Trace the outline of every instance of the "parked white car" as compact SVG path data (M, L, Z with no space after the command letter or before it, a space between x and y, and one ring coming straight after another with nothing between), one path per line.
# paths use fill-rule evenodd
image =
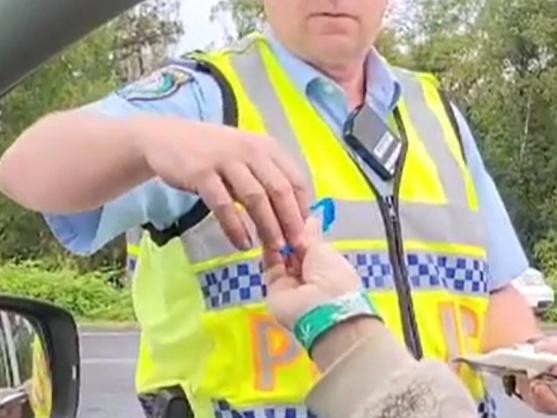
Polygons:
M526 270L511 283L522 293L536 314L540 314L548 310L553 304L555 300L554 290L546 283L543 273L533 268L530 268Z

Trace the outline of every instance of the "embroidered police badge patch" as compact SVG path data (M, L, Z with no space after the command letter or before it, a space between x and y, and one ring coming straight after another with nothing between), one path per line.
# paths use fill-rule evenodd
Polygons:
M182 69L174 67L167 67L154 72L148 76L131 83L117 91L117 94L130 101L139 100L156 100L170 96L176 92L182 86L188 83L192 78L191 74Z

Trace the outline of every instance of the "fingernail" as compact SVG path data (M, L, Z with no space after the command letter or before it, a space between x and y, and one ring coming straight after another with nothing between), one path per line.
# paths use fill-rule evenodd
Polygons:
M250 236L248 234L243 240L241 244L241 249L245 251L247 251L253 248L253 241L252 241Z

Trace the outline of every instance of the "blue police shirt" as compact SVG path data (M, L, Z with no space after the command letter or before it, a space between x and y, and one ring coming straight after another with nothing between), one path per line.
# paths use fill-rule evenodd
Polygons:
M85 255L91 254L130 228L150 222L161 229L169 226L192 208L199 197L172 188L158 179L152 179L108 203L97 210L80 214L58 215L45 215L45 219L55 235L66 248L75 253ZM503 287L527 268L528 263L493 180L487 172L469 128L461 113L455 108L456 118L461 130L464 151L477 192L487 240L487 252L493 280L490 286L492 290ZM97 102L85 106L84 111L93 112L115 118L123 118L143 112L177 116L188 119L222 124L222 105L220 89L209 75L190 70L191 80L172 95L156 100L140 100L128 101L114 92ZM296 85L335 132L340 133L349 113L348 104L344 94L338 85L312 67L288 52L271 34L267 33L272 48L278 60ZM367 86L366 101L376 112L385 117L396 105L400 96L400 86L386 64L375 51L371 51L367 63Z

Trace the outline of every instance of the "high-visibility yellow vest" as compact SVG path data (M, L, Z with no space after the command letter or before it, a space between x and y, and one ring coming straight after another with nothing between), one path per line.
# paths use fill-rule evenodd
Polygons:
M460 354L479 351L488 299L488 275L485 245L475 189L446 106L439 93L437 81L430 75L393 69L402 86L402 99L388 121L407 142L403 169L395 183L395 200L380 198L351 157L343 140L335 135L280 66L262 35L255 34L230 49L194 57L219 81L223 91L225 121L247 131L272 135L291 155L312 181L313 199L333 198L337 207L337 219L327 238L353 263L389 329L418 355L447 361ZM230 245L213 215L200 205L172 228L173 233L162 241L154 230L141 241L141 255L133 282L136 315L143 329L136 384L139 392L151 392L165 386L181 384L198 418L218 416L271 417L308 417L303 399L318 377L318 371L290 334L280 327L264 307L265 288L261 274L260 249L240 253ZM485 394L481 380L466 368L456 370L479 401Z
M48 418L51 416L52 396L52 389L51 372L48 366L42 342L39 336L35 335L31 346L32 352L32 366L31 389L29 396L30 404L35 418Z
M130 280L133 276L135 269L140 250L140 247L139 247L143 231L141 227L138 227L127 230L125 235L126 241L126 274Z

